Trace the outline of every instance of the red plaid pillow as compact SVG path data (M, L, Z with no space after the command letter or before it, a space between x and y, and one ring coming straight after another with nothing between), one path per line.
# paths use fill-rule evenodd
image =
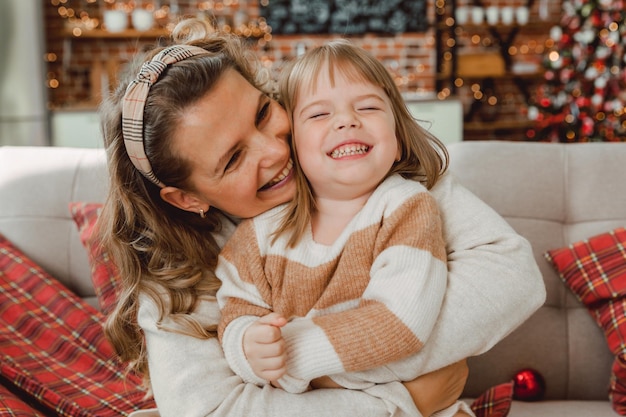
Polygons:
M513 397L514 386L514 382L510 381L490 388L473 402L470 407L477 417L506 417L509 413Z
M98 216L103 204L95 203L73 202L69 204L70 212L78 228L81 241L87 250L91 268L92 275L91 276L95 292L101 309L106 315L113 307L116 301L117 292L119 288L119 277L117 269L107 252L102 249L98 241L92 238L93 233Z
M544 255L555 268L562 279L587 308L597 323L604 331L609 349L615 355L610 383L609 394L614 410L621 415L626 415L626 249L626 229L618 228L613 231L592 237L563 248L549 251Z
M21 416L44 417L47 415L36 410L24 401L10 391L7 387L0 385L0 416Z
M124 366L117 362L113 351L102 330L104 316L46 273L7 240L4 236L0 235L0 376L38 403L53 410L60 416L96 416L100 417L125 415L135 409L154 407L152 400L145 400L146 393L140 388L140 380L135 376L126 374Z

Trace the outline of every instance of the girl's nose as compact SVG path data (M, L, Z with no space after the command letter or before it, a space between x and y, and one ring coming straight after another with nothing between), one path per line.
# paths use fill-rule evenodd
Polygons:
M355 114L351 111L347 111L336 115L335 129L340 130L348 128L355 128L360 126L359 121Z

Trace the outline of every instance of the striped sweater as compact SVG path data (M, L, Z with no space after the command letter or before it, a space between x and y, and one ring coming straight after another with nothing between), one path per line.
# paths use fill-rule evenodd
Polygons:
M262 385L268 383L255 375L246 360L242 347L243 332L259 317L275 310L291 320L281 331L287 345L287 375L279 381L286 391L303 392L313 378L328 375L345 387L363 389L374 383L413 379L417 376L415 366L410 366L411 356L419 351L430 334L440 311L447 280L446 254L440 217L435 200L420 183L393 176L381 184L332 245L317 244L309 231L294 249L286 246L287 237L282 236L272 245L272 233L280 222L282 206L241 223L221 253L216 273L223 283L217 297L223 315L218 330L228 363L245 380Z

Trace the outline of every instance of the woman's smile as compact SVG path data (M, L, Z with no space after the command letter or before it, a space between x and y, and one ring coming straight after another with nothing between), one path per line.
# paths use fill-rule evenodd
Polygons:
M293 160L290 158L287 164L279 174L258 190L261 191L265 191L267 190L277 188L287 182L293 175Z

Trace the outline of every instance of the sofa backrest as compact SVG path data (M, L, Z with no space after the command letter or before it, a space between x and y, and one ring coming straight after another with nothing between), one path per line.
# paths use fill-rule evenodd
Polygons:
M103 202L106 194L107 176L104 149L61 148L55 147L0 147L0 232L48 272L93 305L97 307L86 251L79 240L77 228L70 215L68 204L74 201Z
M491 141L487 142L463 142L450 145L451 170L463 184L503 216L515 230L530 241L547 288L547 299L545 305L523 325L487 353L470 361L469 393L477 395L486 387L509 380L516 371L529 367L537 369L547 380L546 398L554 398L606 400L612 357L607 347L603 334L586 309L563 283L544 257L544 252L626 225L626 143L600 143L566 144Z
M465 395L476 396L489 387L509 380L516 371L526 367L536 368L547 380L546 398L590 399L606 400L612 358L601 331L584 308L563 284L543 256L546 251L626 225L626 143L556 144L486 141L449 144L452 171L462 183L502 215L514 229L530 241L547 287L547 300L544 306L523 325L485 354L470 360L470 377ZM70 215L68 204L74 201L103 202L107 186L104 150L45 147L6 147L0 147L0 232L45 269L79 295L96 305L86 253L79 240L77 229Z

